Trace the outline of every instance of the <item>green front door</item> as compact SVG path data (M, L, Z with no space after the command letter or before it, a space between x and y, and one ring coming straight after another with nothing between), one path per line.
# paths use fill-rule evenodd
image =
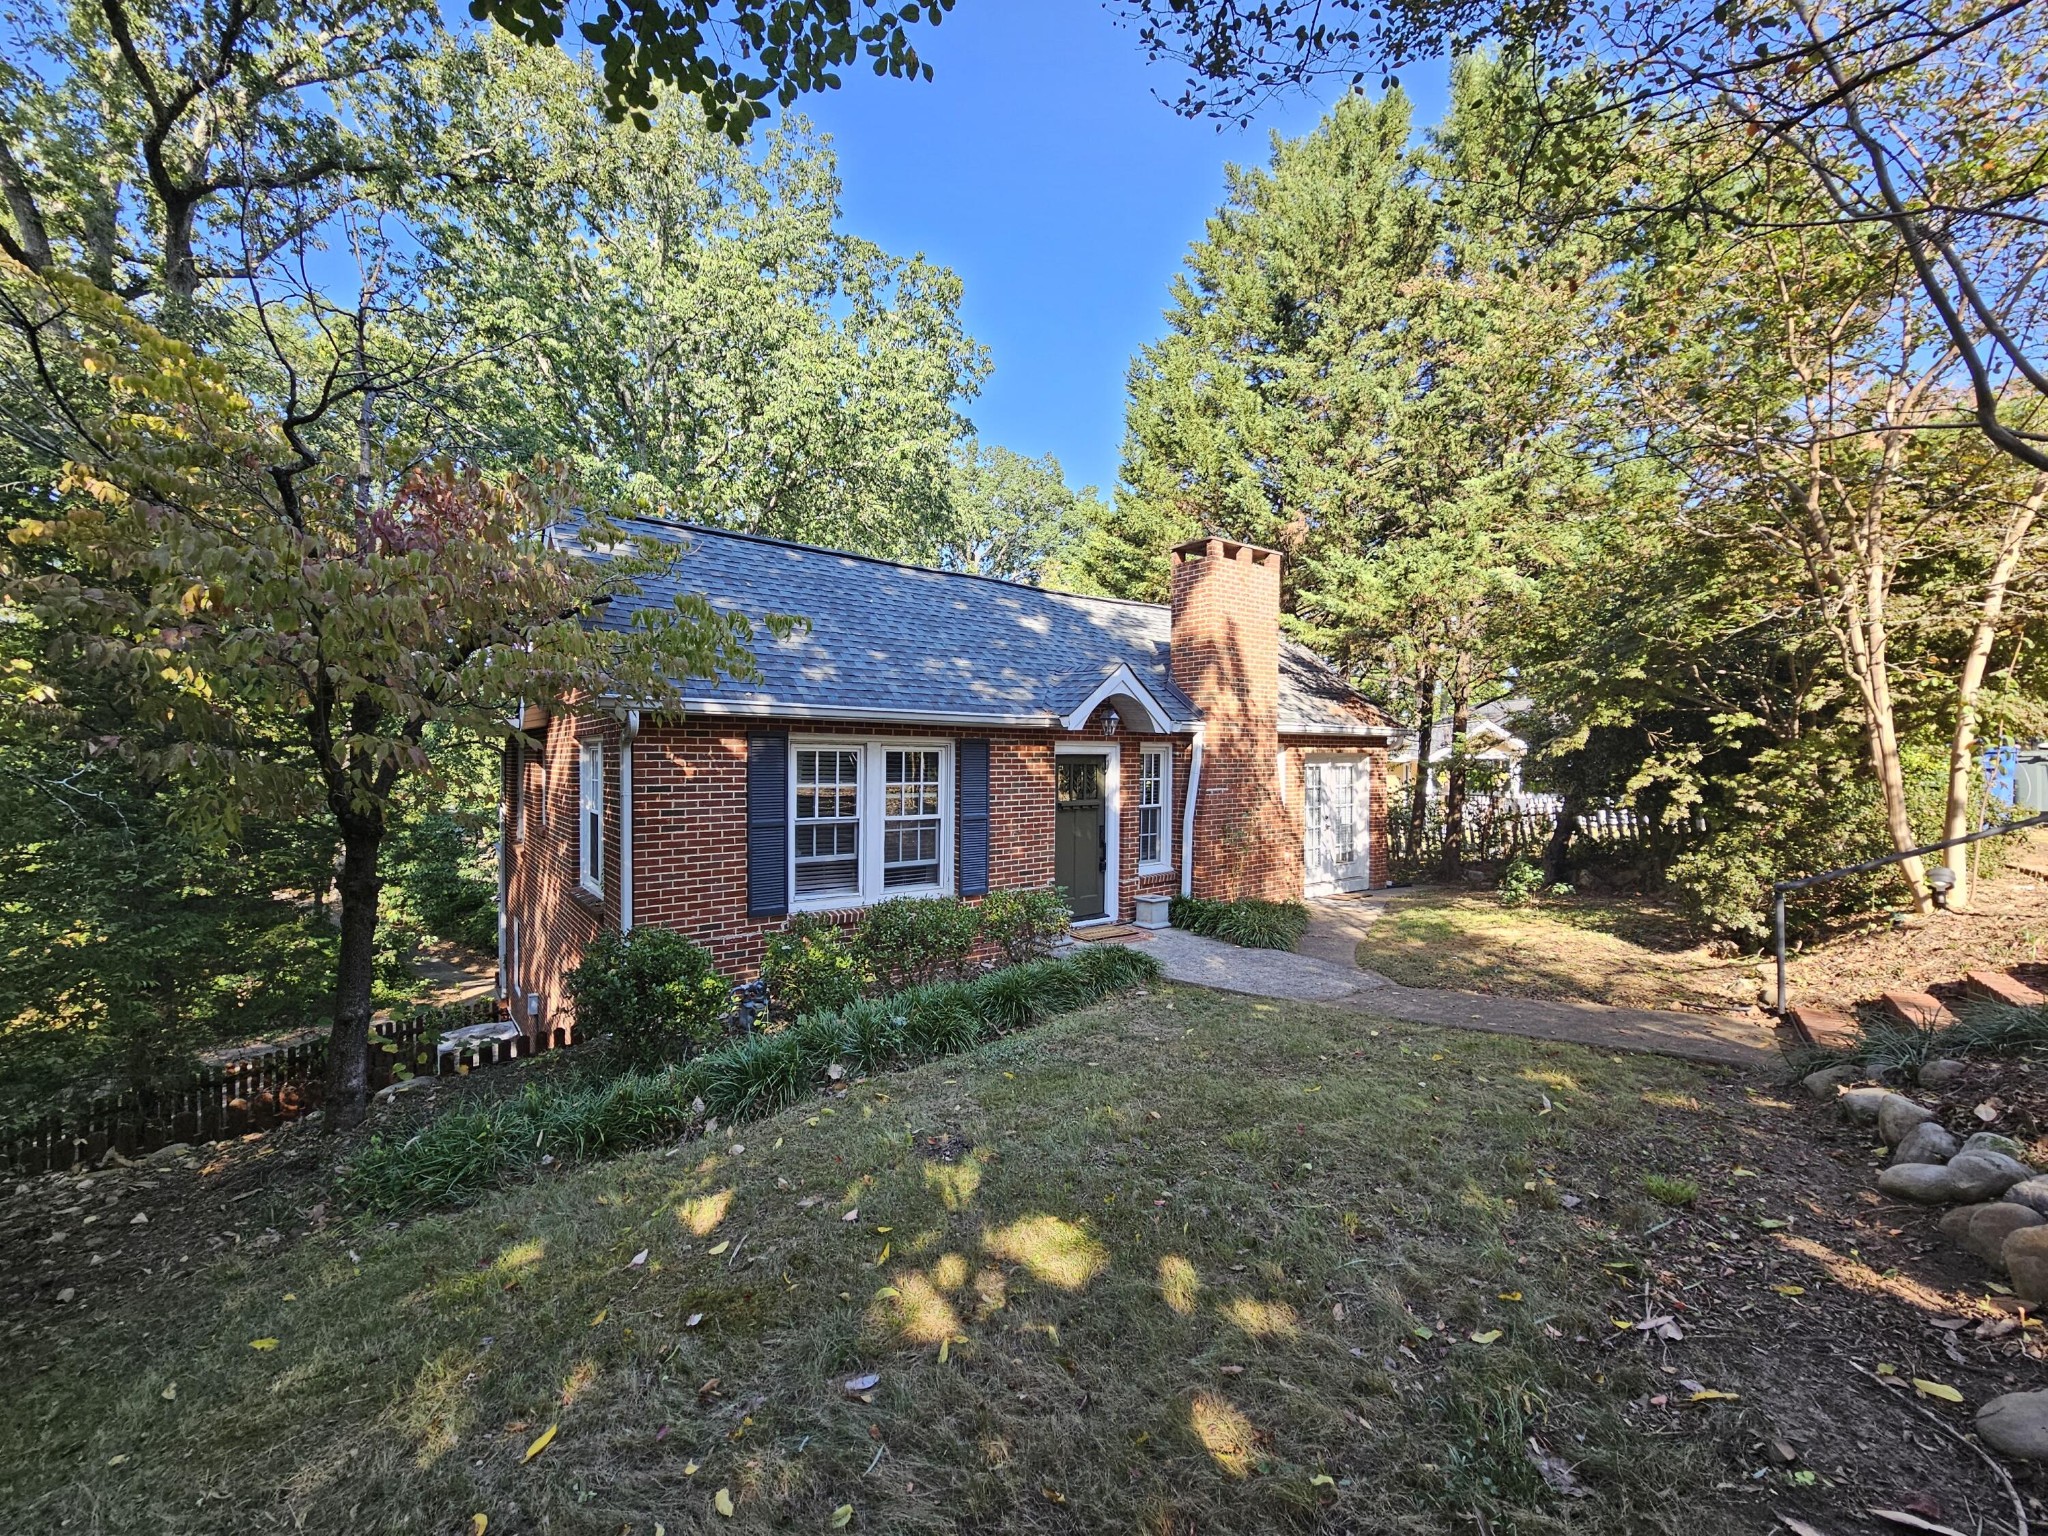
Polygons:
M1057 758L1057 816L1055 878L1075 919L1099 918L1105 915L1107 853L1105 800L1107 755L1076 755Z

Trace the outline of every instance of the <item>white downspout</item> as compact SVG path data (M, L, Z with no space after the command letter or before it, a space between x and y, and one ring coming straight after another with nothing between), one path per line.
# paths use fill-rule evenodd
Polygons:
M508 845L512 831L507 822L516 816L515 803L523 791L523 748L515 741L507 744L504 752L510 767L511 792L501 796L498 820L499 826L496 849L497 877L497 921L496 926L498 971L497 992L500 999L515 996L516 981L508 968L507 935L510 878Z
M1194 832L1203 758L1204 728L1198 724L1192 736L1188 787L1183 806L1181 852L1180 891L1183 896L1192 896L1192 869L1195 853Z
M641 711L631 710L627 714L622 734L620 757L620 921L622 933L630 933L634 925L634 837L633 746L641 725Z

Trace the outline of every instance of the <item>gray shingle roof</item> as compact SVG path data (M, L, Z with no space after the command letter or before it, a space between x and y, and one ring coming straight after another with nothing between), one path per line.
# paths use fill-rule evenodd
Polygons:
M622 627L638 607L666 607L680 593L701 593L715 608L756 619L773 612L807 618L810 627L779 641L761 629L754 646L757 681L692 681L680 691L687 702L739 713L826 713L840 717L948 716L997 723L1045 724L1078 708L1122 665L1129 668L1178 730L1195 724L1201 714L1169 678L1169 610L1163 605L1073 595L970 574L932 570L750 535L635 519L630 531L690 546L670 574L640 581L638 595L611 603L601 623ZM1283 642L1280 709L1282 731L1381 729L1380 719L1325 663L1297 643ZM603 551L581 547L570 528L555 530L556 543L602 559Z

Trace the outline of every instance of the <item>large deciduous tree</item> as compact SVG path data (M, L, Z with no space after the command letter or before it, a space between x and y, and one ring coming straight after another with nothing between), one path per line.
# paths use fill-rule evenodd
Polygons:
M988 360L961 327L959 278L921 258L896 258L840 228L837 175L829 149L800 122L777 130L747 151L705 131L690 104L655 111L645 131L607 124L599 113L600 80L584 62L498 43L445 56L439 93L449 104L441 158L464 167L468 186L427 223L433 306L486 354L469 374L464 430L514 460L541 453L570 467L583 494L667 516L907 559L934 559L948 531L951 446L966 428L958 407L977 390Z

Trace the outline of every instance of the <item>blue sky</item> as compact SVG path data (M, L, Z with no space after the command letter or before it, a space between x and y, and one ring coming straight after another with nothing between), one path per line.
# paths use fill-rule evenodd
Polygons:
M1167 65L1148 67L1135 38L1094 0L961 0L940 28L918 28L917 47L938 75L929 85L851 73L841 91L807 98L797 108L832 137L844 186L845 227L901 255L920 251L962 275L967 328L993 353L994 373L970 411L983 439L1029 454L1055 453L1073 484L1113 485L1122 434L1125 370L1133 354L1161 331L1168 282L1223 194L1225 164L1264 162L1271 131L1297 136L1315 125L1323 102L1298 95L1275 103L1246 131L1181 119L1152 94L1175 95L1180 76ZM1421 127L1437 120L1445 98L1443 71L1404 79Z

